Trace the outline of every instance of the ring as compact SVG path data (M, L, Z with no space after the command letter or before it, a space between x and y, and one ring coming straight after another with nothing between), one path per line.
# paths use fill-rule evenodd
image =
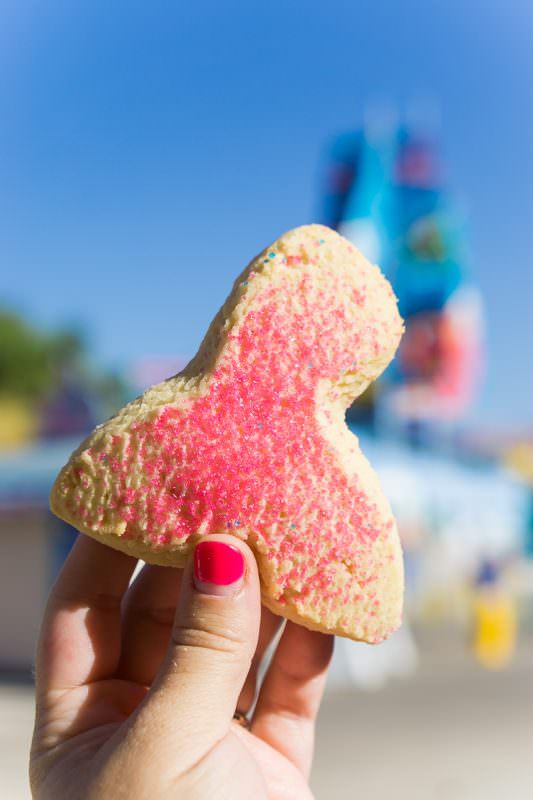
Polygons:
M250 722L245 714L241 712L236 711L233 716L233 720L239 725L247 730L250 730L251 726Z

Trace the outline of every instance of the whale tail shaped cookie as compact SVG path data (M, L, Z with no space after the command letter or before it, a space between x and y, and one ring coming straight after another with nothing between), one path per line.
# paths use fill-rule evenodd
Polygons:
M91 435L73 455L56 480L51 497L51 510L81 531L116 548L153 563L182 566L196 541L206 534L229 532L248 541L259 564L264 604L273 610L306 626L373 643L383 640L400 624L403 588L402 558L395 523L375 475L344 421L345 408L380 374L394 356L403 328L389 282L346 240L324 226L310 225L290 231L255 258L237 280L229 297L213 321L197 355L182 373L146 391Z

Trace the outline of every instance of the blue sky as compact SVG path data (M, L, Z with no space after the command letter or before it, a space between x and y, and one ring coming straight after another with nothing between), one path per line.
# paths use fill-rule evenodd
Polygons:
M268 2L134 2L5 0L0 6L0 300L23 311L39 325L82 324L95 357L103 363L125 365L146 354L192 354L237 272L263 246L286 229L319 218L318 187L323 150L334 133L356 127L368 102L392 101L401 108L417 95L436 99L441 109L443 139L451 186L469 210L472 269L486 299L489 370L474 418L500 427L531 422L533 393L532 348L533 92L533 12L526 0L478 0L361 2L272 0Z

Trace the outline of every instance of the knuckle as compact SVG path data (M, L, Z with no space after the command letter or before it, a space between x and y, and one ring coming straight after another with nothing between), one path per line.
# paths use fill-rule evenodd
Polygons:
M180 649L185 649L195 651L201 654L203 651L217 652L231 659L240 655L245 644L244 640L233 631L226 629L220 629L216 630L204 627L197 627L179 623L174 626L172 634L172 644Z
M175 614L175 607L162 607L160 608L144 606L139 606L134 609L134 615L137 621L165 629L170 628L174 620Z

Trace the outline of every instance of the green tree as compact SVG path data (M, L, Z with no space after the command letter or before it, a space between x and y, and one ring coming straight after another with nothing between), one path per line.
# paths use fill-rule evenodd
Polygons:
M49 357L46 340L15 314L3 311L0 315L0 393L23 397L27 399L34 399L46 391L50 383L51 373Z
M75 331L66 330L47 335L35 329L15 313L0 309L0 394L16 397L30 401L38 401L51 389L58 374L65 369L73 369L83 361L84 348L81 336Z

